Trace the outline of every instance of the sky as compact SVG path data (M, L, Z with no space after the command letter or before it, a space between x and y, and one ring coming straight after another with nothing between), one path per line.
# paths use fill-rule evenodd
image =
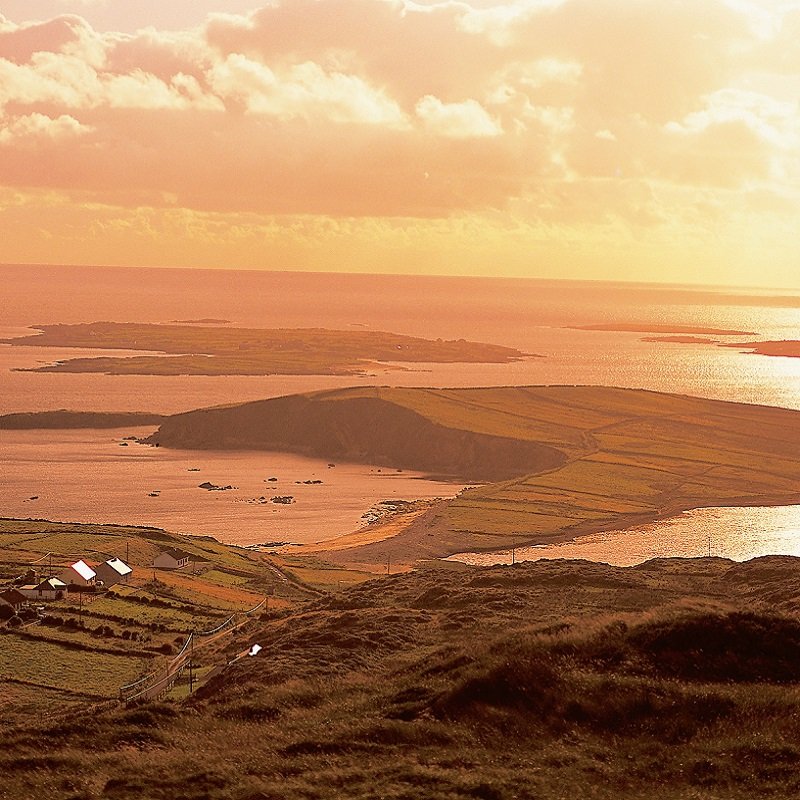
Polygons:
M800 0L492 0L408 2L397 0L108 0L0 0L0 262L173 266L625 280L800 288Z

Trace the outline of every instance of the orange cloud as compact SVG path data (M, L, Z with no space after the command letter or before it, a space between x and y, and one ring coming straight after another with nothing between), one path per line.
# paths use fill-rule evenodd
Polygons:
M139 209L148 209L146 231L158 230L154 219L203 221L185 241L212 227L221 248L223 217L231 221L230 253L239 253L250 213L254 229L293 240L297 214L318 219L319 253L312 257L313 239L288 250L309 263L351 266L340 247L332 247L322 221L363 219L416 254L418 246L397 233L415 221L414 234L440 259L446 240L460 254L478 229L505 255L505 264L522 264L530 247L545 247L568 266L577 242L612 242L655 264L655 248L683 240L689 252L702 237L733 236L745 214L771 236L791 226L800 198L797 43L798 11L730 0L508 0L473 8L467 2L413 3L400 0L283 0L249 13L213 13L201 24L166 30L98 29L74 13L20 23L0 16L0 187L35 204L53 195L126 221L93 228L97 241L134 237ZM11 221L24 205L0 208L0 235L16 247L14 258L25 260L24 241ZM775 243L775 265L797 263L797 244ZM40 218L60 231L66 206L43 205ZM110 19L112 5L90 7Z

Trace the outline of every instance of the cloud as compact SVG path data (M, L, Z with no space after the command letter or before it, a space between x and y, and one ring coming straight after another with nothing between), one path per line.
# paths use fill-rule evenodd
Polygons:
M335 123L361 123L391 127L407 127L403 113L397 104L356 76L336 72L328 73L316 63L306 62L286 68L279 75L263 64L239 54L232 54L211 69L209 76L210 87L219 97L237 100L248 112L273 116L283 120L321 116Z
M474 138L499 136L502 132L502 128L476 100L469 99L459 103L445 103L430 94L420 99L415 108L416 114L423 122L427 130L441 136L456 138Z
M53 191L106 207L167 209L206 215L308 215L335 218L450 220L508 214L521 225L576 232L606 226L610 238L669 228L673 219L709 232L741 213L734 192L749 196L762 218L783 219L800 186L798 105L800 11L791 5L725 0L503 0L475 8L460 0L420 3L397 0L279 0L249 13L214 13L199 24L170 30L101 28L72 13L24 23L0 18L0 182L14 191ZM89 9L110 19L114 4Z
M42 138L54 140L79 136L90 133L92 128L82 124L72 116L66 115L61 115L55 119L39 113L32 114L18 117L0 125L0 144L5 144L17 140L27 146L35 146Z

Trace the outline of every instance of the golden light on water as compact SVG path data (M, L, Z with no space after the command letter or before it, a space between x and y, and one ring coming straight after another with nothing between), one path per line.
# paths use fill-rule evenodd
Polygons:
M629 566L656 558L688 558L714 556L740 561L767 555L787 555L800 557L800 505L796 506L703 508L684 513L677 517L623 530L589 535L572 541L536 547L523 547L491 553L454 555L450 559L476 565L507 564L518 561L565 558L594 560L619 566Z

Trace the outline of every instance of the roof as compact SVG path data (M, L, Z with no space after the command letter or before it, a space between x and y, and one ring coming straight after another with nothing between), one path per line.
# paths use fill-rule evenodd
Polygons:
M73 570L82 578L87 581L96 577L96 572L82 560L80 560L70 565L69 569Z
M104 565L107 566L121 576L125 576L131 574L133 570L131 567L118 558L113 558L104 562Z
M24 602L27 602L27 597L14 588L10 588L0 592L0 599L4 600L11 605L17 605Z
M52 577L43 581L35 588L42 589L62 590L68 585L63 581L56 577Z
M160 555L168 555L178 561L186 559L192 558L192 555L186 552L179 549L174 548L162 552Z

